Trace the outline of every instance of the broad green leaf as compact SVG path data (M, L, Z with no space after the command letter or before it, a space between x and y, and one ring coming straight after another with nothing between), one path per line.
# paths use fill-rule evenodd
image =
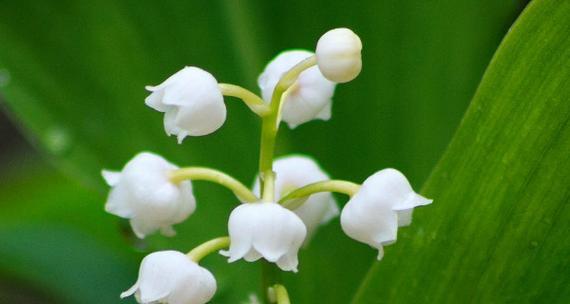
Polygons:
M465 118L445 155L424 187L424 193L435 200L433 205L417 211L412 227L403 229L398 244L387 248L384 260L375 264L352 303L569 303L570 293L570 123L570 1L538 0L531 3L505 38L488 68Z
M238 101L228 100L229 116L225 126L212 136L188 139L182 146L164 135L161 115L143 106L144 85L158 83L185 65L201 66L212 72L219 81L243 84L255 91L255 78L267 60L283 49L296 47L313 48L319 35L332 27L349 26L361 35L365 45L363 73L355 82L338 87L331 121L306 124L292 131L285 129L278 143L278 153L307 153L315 156L333 177L361 180L376 170L389 166L402 169L416 185L425 178L446 146L496 46L519 9L520 1L360 1L349 3L338 1L238 1L144 1L24 1L0 1L0 91L15 119L22 122L30 137L60 166L75 178L103 193L106 189L99 175L100 168L118 169L137 152L147 149L159 153L181 165L207 165L227 171L247 183L255 176L257 160L258 122ZM296 302L346 303L354 292L374 253L343 236L336 221L321 230L301 256L300 274L285 276ZM199 206L196 214L177 228L179 235L172 239L153 237L145 251L167 248L186 250L203 241L226 233L226 219L236 200L227 192L215 186L195 183ZM215 301L235 303L258 289L257 265L241 263L229 265L218 256L205 260L213 268L221 289ZM93 194L92 202L101 208L105 196ZM113 218L99 210L101 217ZM82 221L82 213L77 213L77 221ZM329 288L340 283L344 288Z

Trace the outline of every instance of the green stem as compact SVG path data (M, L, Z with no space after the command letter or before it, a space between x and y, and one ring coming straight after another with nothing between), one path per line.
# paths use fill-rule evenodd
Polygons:
M269 114L270 110L269 106L257 95L246 89L242 87L236 85L230 84L225 84L223 83L218 85L223 95L228 96L235 97L240 99L255 113L259 116L263 117Z
M274 173L272 168L276 139L278 131L283 100L283 96L291 86L295 84L296 80L303 71L317 64L315 56L311 56L297 64L283 75L275 86L269 106L269 113L262 117L262 121L260 145L259 170L260 181L262 197L264 201L273 201L275 196L274 193ZM269 263L264 263L262 273L262 290L265 294L269 287L277 281L278 271L276 267Z
M185 180L201 180L213 182L221 185L231 190L241 201L248 202L255 202L260 200L253 192L240 182L234 178L220 171L214 169L202 167L188 167L175 170L169 173L170 179L173 183L179 183Z
M272 166L276 135L277 135L283 98L283 94L293 85L300 74L305 70L317 64L316 56L311 56L296 65L283 75L275 86L270 104L270 113L263 118L261 140L260 163L259 162L260 174L271 170Z
M222 249L229 247L230 243L230 238L226 236L227 237L221 237L213 239L202 244L196 247L190 251L187 255L190 259L197 263L206 256L214 252L216 252Z
M304 198L316 193L325 192L333 192L342 193L351 196L355 194L359 189L360 185L352 182L340 180L330 180L326 181L323 181L310 184L300 188L298 188L290 192L279 200L279 204L281 204L285 207L292 210L297 208L305 202L298 199Z
M271 289L270 294L271 301L278 304L291 304L288 293L286 289L283 285L279 284L275 284Z

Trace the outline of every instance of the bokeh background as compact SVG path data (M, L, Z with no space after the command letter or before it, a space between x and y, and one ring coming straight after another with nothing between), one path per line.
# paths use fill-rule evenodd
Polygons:
M310 122L291 131L283 124L276 154L302 153L315 157L331 176L359 182L378 169L394 166L406 174L418 190L447 146L497 46L527 2L520 0L393 1L389 0L343 1L265 1L261 0L211 1L66 0L56 1L0 1L0 97L3 112L0 121L0 303L117 303L119 293L134 283L139 260L150 251L168 248L186 251L206 240L226 233L226 219L236 200L224 189L204 183L194 183L199 209L188 221L177 226L178 235L171 239L155 236L143 241L134 239L126 223L102 211L107 189L99 175L102 168L118 169L135 154L144 150L156 152L180 165L201 165L221 169L250 185L256 172L260 122L238 101L226 99L229 116L223 128L211 136L187 139L181 146L164 134L161 115L144 106L145 85L158 83L186 65L196 65L213 73L220 82L239 84L256 91L256 77L271 58L284 49L297 48L313 49L319 36L330 28L348 26L360 35L364 45L362 74L352 83L337 86L332 120ZM310 246L301 252L300 273L284 275L295 303L348 303L373 261L376 252L343 236L337 219L319 231ZM229 266L222 257L211 256L204 262L218 278L219 290L213 303L240 303L259 290L259 265L240 262Z

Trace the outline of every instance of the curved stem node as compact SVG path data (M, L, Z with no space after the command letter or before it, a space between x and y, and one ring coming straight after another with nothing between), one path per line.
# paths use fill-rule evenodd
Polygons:
M261 117L263 117L269 114L270 110L269 106L264 102L262 98L250 91L242 87L236 85L230 84L220 83L219 87L223 95L233 97L239 98L256 114Z
M202 259L208 255L212 253L216 252L222 249L229 247L230 243L230 238L226 236L224 237L219 237L206 242L196 247L190 251L187 255L190 259L197 263Z
M188 167L175 170L170 173L170 180L174 183L179 183L185 180L201 180L213 182L221 185L231 190L242 202L255 202L260 200L251 190L236 179L229 175L220 171L214 169L202 167Z
M280 199L278 203L291 210L295 209L299 207L306 201L301 198L305 198L313 194L323 192L333 192L342 193L351 196L355 194L361 186L352 182L341 180L329 180L327 181L323 181L310 184L300 188L295 189Z

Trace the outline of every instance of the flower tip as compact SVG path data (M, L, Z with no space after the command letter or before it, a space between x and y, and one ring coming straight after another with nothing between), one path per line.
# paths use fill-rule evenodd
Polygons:
M138 288L138 284L135 283L132 287L125 291L120 294L120 298L123 299L128 297L134 294Z
M184 139L185 139L187 135L186 132L180 132L177 136L177 142L178 144L182 144ZM169 136L171 135L170 133Z
M172 226L161 227L160 231L163 236L169 237L173 237L177 234L175 230L174 230Z
M382 246L381 245L378 249L378 253L377 258L378 261L382 260L384 256L384 250Z
M362 67L361 53L362 47L362 43L358 35L348 28L337 28L329 31L321 36L317 43L316 52L317 63L320 70L325 77L331 81L339 83L349 82L357 77L361 71Z
M416 200L417 206L421 206L428 205L433 203L433 199L429 199L418 194Z
M103 169L101 172L101 174L106 183L110 186L114 186L115 185L119 182L121 173L117 172Z

